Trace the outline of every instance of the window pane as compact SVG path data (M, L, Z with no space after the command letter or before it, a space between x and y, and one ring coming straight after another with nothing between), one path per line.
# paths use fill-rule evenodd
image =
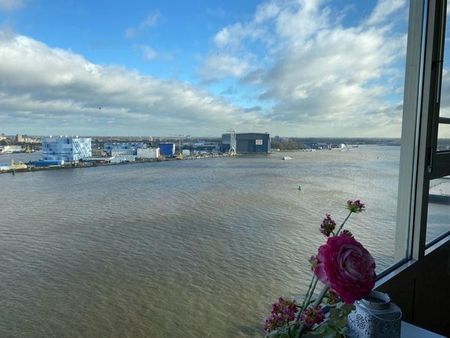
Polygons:
M449 45L450 41L448 37L450 36L449 19L447 15L446 26L446 36L444 48L444 54L443 73L442 78L440 110L439 115L443 118L450 118L450 75L449 70L450 60ZM450 123L439 123L438 130L438 138L437 151L445 151L450 150Z
M437 151L446 151L450 150L450 124L446 124L440 123L438 129L438 140ZM447 95L447 92L446 94L443 95Z
M450 176L446 176L438 179L432 180L430 183L428 210L427 231L426 242L429 243L450 231ZM450 124L445 122L450 122L446 119L450 118L450 53L450 42L449 38L450 34L449 18L447 10L446 30L446 34L444 50L444 56L440 112L441 122L438 127L437 151L450 151ZM440 166L446 168L447 158L436 158L436 161L441 161ZM450 168L448 168L446 174L450 174Z
M444 65L442 83L441 101L440 110L440 116L446 118L450 118L450 76L448 68L449 66L448 53L447 49L448 49L448 42L447 38L445 42L446 44L444 50ZM441 133L443 134L438 136L442 137L449 138L448 128Z
M28 144L32 153L0 155L0 163L16 168L10 161L29 163L45 157L57 162L61 154L57 147L32 145L18 133L35 135L29 139L38 140L51 135L84 135L92 138L92 154L82 164L70 162L71 147L67 148L65 170L33 168L33 172L12 170L0 176L0 187L4 197L0 219L0 277L1 284L0 335L15 337L37 332L43 336L81 335L103 337L131 334L138 336L260 337L270 303L280 296L299 296L306 291L311 271L308 259L326 239L318 229L327 212L340 224L347 214L346 201L361 198L367 210L352 216L346 227L374 255L379 273L406 255L395 251L407 241L406 236L397 236L396 221L408 9L406 2L366 1L262 1L222 2L224 9L201 2L183 2L146 13L128 10L142 7L111 1L106 9L81 1L64 6L55 1L43 6L18 7L24 13L9 20L19 26L0 33L0 125L3 145ZM162 159L131 164L139 152L128 143L159 147ZM240 156L217 156L221 148L232 147L231 129L237 131L235 147ZM269 147L264 131L271 133L273 153L263 154ZM110 161L124 165L104 164Z
M428 212L427 231L427 237L426 239L427 243L450 231L450 176L443 178L432 180L430 184Z

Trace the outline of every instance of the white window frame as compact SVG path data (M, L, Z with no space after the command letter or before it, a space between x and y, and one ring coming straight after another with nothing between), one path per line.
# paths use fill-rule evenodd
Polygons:
M403 111L397 215L395 265L381 273L378 285L415 263L422 260L424 256L441 245L450 241L450 230L431 242L426 242L427 223L430 180L450 174L450 151L442 152L437 152L437 139L439 123L446 123L445 119L439 117L445 31L447 0L412 0L410 1Z

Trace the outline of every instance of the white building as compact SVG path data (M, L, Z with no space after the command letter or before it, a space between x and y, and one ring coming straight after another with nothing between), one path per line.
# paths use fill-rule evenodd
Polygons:
M105 143L104 146L103 150L108 154L112 156L123 155L136 155L138 149L143 149L147 147L146 143L140 142L114 142L112 143Z
M137 158L148 159L155 159L160 157L160 149L158 148L146 148L142 149L137 149Z
M7 146L0 147L0 153L16 153L23 152L24 149L20 146L14 145L5 145Z
M55 160L72 162L81 160L85 158L92 157L91 138L67 137L50 137L52 136L43 138L42 143L43 160Z
M122 163L135 162L136 158L136 156L134 155L118 155L111 158L110 163L116 164L118 163Z

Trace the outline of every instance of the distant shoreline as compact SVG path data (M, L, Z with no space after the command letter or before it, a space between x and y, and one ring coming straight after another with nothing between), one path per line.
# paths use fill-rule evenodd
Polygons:
M31 172L51 170L75 169L88 168L101 167L105 166L128 165L133 164L152 163L157 162L178 161L193 160L213 158L217 158L238 156L240 155L236 155L223 154L219 155L208 155L190 156L182 159L174 157L172 158L145 159L141 159L133 161L129 161L116 163L105 163L85 162L81 162L61 165L57 165L42 167L37 167L23 163L29 167L25 168L19 168L15 169L13 168L6 170L1 170L0 174L10 174Z

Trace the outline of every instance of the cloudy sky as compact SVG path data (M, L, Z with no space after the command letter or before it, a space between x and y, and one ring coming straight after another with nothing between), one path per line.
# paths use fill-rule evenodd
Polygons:
M202 136L214 136L228 130L269 132L273 135L290 136L343 136L400 137L408 7L405 0L354 1L298 0L192 1L184 0L162 1L118 1L0 0L0 133L103 135L169 135L186 134Z

